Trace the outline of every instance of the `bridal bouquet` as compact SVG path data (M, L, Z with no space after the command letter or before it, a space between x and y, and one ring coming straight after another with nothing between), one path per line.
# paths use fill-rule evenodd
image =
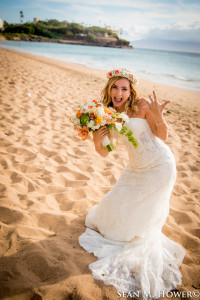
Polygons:
M124 112L120 113L116 112L115 108L110 107L106 107L103 103L95 100L92 101L92 102L81 105L78 106L78 110L75 116L70 119L74 125L75 130L78 132L78 136L85 140L91 137L89 132L97 130L101 127L106 126L109 130L113 128L121 134L127 136L128 140L137 148L138 146L137 141L133 138L132 131L122 124L126 121L128 124L129 118ZM106 151L109 152L115 149L107 135L103 140L102 144ZM117 122L117 119L121 119L121 122Z

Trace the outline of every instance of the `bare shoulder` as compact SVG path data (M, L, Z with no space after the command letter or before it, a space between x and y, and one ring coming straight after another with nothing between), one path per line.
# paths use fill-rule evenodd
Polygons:
M147 98L140 98L139 101L139 106L143 109L148 109L149 108L149 104L151 103L149 99Z

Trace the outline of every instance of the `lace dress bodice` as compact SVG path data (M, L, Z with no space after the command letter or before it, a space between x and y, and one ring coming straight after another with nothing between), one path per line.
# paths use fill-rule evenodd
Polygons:
M138 143L138 148L136 148L128 141L127 137L123 136L122 139L127 149L129 156L129 162L131 166L135 169L149 168L153 168L159 161L163 162L165 161L171 160L175 163L173 155L170 149L164 142L154 135L151 129L147 120L140 118L130 118L129 123L125 124L128 129L132 130L134 136Z

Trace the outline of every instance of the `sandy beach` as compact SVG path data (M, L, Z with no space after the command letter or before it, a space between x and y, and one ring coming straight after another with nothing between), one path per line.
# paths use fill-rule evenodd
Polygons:
M86 252L78 243L78 238L86 229L84 225L85 217L91 207L99 202L104 194L112 188L128 161L128 154L122 149L114 150L107 158L100 157L94 148L92 140L81 142L68 119L75 114L78 104L99 98L106 81L105 72L55 60L0 48L0 84L1 88L0 99L0 141L1 145L0 156L0 182L1 194L0 217L1 234L0 253L0 299L11 300L52 300L81 299L87 300L118 299L117 291L111 286L105 286L102 281L94 280L87 266L96 260L95 256ZM186 255L181 266L182 278L182 285L178 287L179 291L200 292L200 253L200 229L199 225L200 211L199 203L200 171L200 94L186 90L141 80L138 89L140 95L146 97L155 89L160 100L171 100L165 111L165 118L169 126L169 136L166 142L170 147L176 159L178 175L170 201L170 213L162 232L186 249Z

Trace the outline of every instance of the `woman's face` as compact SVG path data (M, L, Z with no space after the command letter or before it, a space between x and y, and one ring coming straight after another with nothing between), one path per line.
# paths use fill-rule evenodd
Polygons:
M130 85L129 80L125 78L120 78L122 79L118 79L113 85L111 89L111 97L113 104L116 108L122 108L125 104L125 103L128 99L130 95Z

